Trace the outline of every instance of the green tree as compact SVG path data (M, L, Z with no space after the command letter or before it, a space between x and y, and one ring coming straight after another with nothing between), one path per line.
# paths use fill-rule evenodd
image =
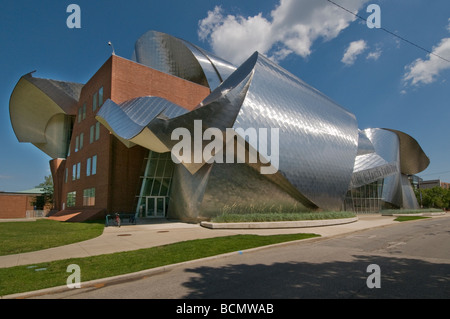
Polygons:
M424 189L416 190L416 194L419 205L421 202L423 206L429 208L450 208L450 189L445 189L437 186L429 189ZM420 196L422 197L420 200Z
M49 205L51 209L52 207L53 209L53 195L54 191L53 180L51 175L49 175L44 177L44 182L43 182L36 186L34 187L42 189L43 191L42 195L36 196L33 201L31 205L36 206L37 209L43 209L45 205Z

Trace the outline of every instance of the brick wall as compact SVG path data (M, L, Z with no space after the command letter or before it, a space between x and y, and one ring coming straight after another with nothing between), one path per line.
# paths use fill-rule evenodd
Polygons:
M62 183L60 187L60 200L59 209L76 211L104 209L109 213L117 211L133 211L140 185L140 176L144 158L148 154L148 150L140 146L128 148L107 130L104 126L100 125L100 138L90 143L90 135L91 127L96 125L95 115L100 105L93 111L93 97L103 87L103 102L109 98L117 104L133 98L148 95L162 97L187 109L191 110L203 100L210 92L209 88L158 71L126 59L115 56L111 56L84 86L81 92L74 124L70 146L70 154L64 162L51 162L52 171L62 167L54 178L55 182ZM83 205L83 190L95 187L95 206L90 206ZM97 155L97 170L95 175L87 176L87 159ZM74 207L67 207L67 193L76 191L76 201ZM81 170L79 179L72 180L73 167L80 163ZM83 147L75 153L76 137L80 138L83 133ZM86 117L78 121L79 111L86 104Z
M0 219L15 218L26 218L26 210L33 210L33 207L31 203L34 199L34 195L25 194L5 193L0 193Z

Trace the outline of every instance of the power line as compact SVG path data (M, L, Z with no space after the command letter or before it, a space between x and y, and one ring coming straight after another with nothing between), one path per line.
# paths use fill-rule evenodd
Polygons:
M445 171L441 172L438 172L432 173L420 174L425 176L436 175L444 175L448 173L450 173L450 171Z
M450 63L450 60L447 59L437 54L436 54L429 50L409 40L390 31L382 27L378 28L380 29L391 35L400 39L403 41L408 43L420 49L445 61ZM360 19L366 22L367 22L367 19L357 14L338 4L333 1L329 0L326 0L329 2L342 9Z

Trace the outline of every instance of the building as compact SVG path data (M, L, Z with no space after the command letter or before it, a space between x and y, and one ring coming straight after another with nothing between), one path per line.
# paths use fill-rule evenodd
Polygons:
M10 98L11 122L19 141L32 143L51 157L50 165L54 181L57 216L69 216L72 221L97 218L113 212L137 212L142 217L165 217L193 221L207 219L224 212L326 210L354 210L358 212L377 211L384 207L413 208L418 206L407 176L424 170L430 162L417 142L409 135L393 129L358 129L356 117L324 95L257 52L240 66L235 66L186 41L155 31L149 31L137 40L132 60L112 55L86 84L80 84L37 78L27 73L18 82ZM174 132L181 132L185 135L174 138Z
M34 203L37 197L42 195L42 189L35 188L29 190L14 192L0 192L0 219L10 219L19 218L36 217L37 210L33 203ZM46 215L49 211L48 209L45 212Z
M450 189L450 183L443 182L439 179L435 179L437 180L429 180L421 181L420 184L420 188L423 189L427 189L435 187L440 187L446 189Z

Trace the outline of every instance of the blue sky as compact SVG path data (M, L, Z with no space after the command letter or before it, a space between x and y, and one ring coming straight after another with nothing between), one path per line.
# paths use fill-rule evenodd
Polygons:
M356 115L360 129L376 127L397 129L409 134L419 142L431 161L430 167L418 175L426 179L440 178L450 183L450 63L426 52L380 29L369 29L365 22L324 0L220 1L209 0L167 1L130 0L126 1L44 0L37 1L3 0L0 5L0 136L2 148L0 152L0 191L17 191L31 188L43 181L45 175L50 174L48 162L50 158L32 145L18 142L13 132L9 118L9 98L19 78L30 71L37 70L34 76L59 80L85 83L112 54L107 42L112 41L117 55L131 59L134 43L144 32L153 29L183 38L238 64L248 55L257 50L275 60L282 66ZM417 0L375 1L353 0L333 0L337 3L366 18L371 14L365 11L369 4L378 4L381 10L381 26L386 29L450 61L450 2L446 0L421 1ZM68 4L79 4L81 11L81 29L69 29L66 24Z

